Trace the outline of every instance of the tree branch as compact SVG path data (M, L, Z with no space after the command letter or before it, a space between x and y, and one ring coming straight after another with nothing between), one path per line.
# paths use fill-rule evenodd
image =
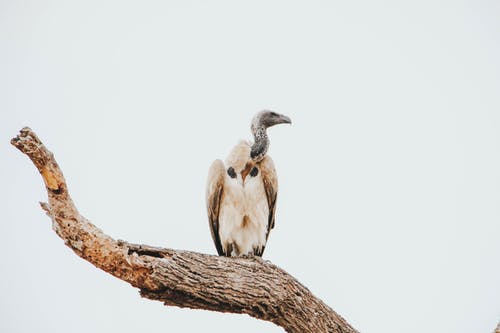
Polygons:
M131 244L125 241L118 241L105 234L79 213L70 197L64 177L53 155L43 144L30 128L25 127L11 142L15 147L28 156L40 172L45 183L48 195L48 203L40 203L52 221L54 230L76 254L103 270L139 289L142 296L149 299L161 301L166 305L223 312L244 313L256 318L272 322L282 327L288 332L337 332L350 333L357 332L347 322L284 270L260 258L230 258L191 252Z

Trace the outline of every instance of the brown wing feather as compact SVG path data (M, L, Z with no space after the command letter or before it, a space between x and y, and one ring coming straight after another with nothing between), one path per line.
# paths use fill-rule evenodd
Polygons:
M223 196L224 180L225 170L224 165L221 160L217 159L212 164L209 170L206 189L206 200L210 231L219 255L224 255L219 233L219 214L221 201Z
M266 240L268 238L270 230L274 227L275 223L275 217L276 203L278 187L278 183L277 176L273 161L270 156L265 156L260 164L261 173L266 194L268 203L269 210L268 227L266 236Z

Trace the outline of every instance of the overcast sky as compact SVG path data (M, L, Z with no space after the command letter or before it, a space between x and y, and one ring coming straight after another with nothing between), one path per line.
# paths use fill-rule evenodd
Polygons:
M215 158L224 158L239 139L250 139L249 125L253 114L265 107L290 116L294 125L272 127L270 154L276 163L280 184L276 223L263 256L292 274L360 331L373 333L426 332L491 332L500 318L500 1L191 1L26 1L0 0L0 252L0 332L168 332L283 332L279 327L246 316L178 309L140 298L136 289L81 260L55 234L37 202L47 200L43 183L32 163L8 143L22 126L31 126L54 153L65 175L72 195L81 213L111 236L129 241L216 254L205 213L204 188L209 165Z

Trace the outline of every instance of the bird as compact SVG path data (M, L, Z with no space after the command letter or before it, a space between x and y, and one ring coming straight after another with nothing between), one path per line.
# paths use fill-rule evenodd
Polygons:
M236 257L243 257L262 256L271 230L274 227L278 186L277 176L273 160L266 154L269 147L269 139L267 133L267 128L279 124L291 124L291 119L284 115L268 110L259 111L253 118L250 127L254 139L253 143L246 141L241 141L232 149L224 163L219 158L210 165L206 188L206 200L209 225L212 237L219 256Z

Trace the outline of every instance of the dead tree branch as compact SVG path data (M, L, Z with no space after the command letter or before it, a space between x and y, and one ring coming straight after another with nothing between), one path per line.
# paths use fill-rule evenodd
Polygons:
M40 203L53 223L53 229L76 254L103 270L139 289L142 296L149 299L160 301L167 305L224 312L244 313L256 318L272 322L282 327L288 332L347 332L351 333L356 332L348 323L289 274L271 263L258 258L229 258L192 252L130 244L124 241L118 241L105 234L79 213L70 197L64 177L53 155L43 144L32 130L26 127L21 130L19 135L11 140L12 144L29 157L41 174L48 192L48 203Z

